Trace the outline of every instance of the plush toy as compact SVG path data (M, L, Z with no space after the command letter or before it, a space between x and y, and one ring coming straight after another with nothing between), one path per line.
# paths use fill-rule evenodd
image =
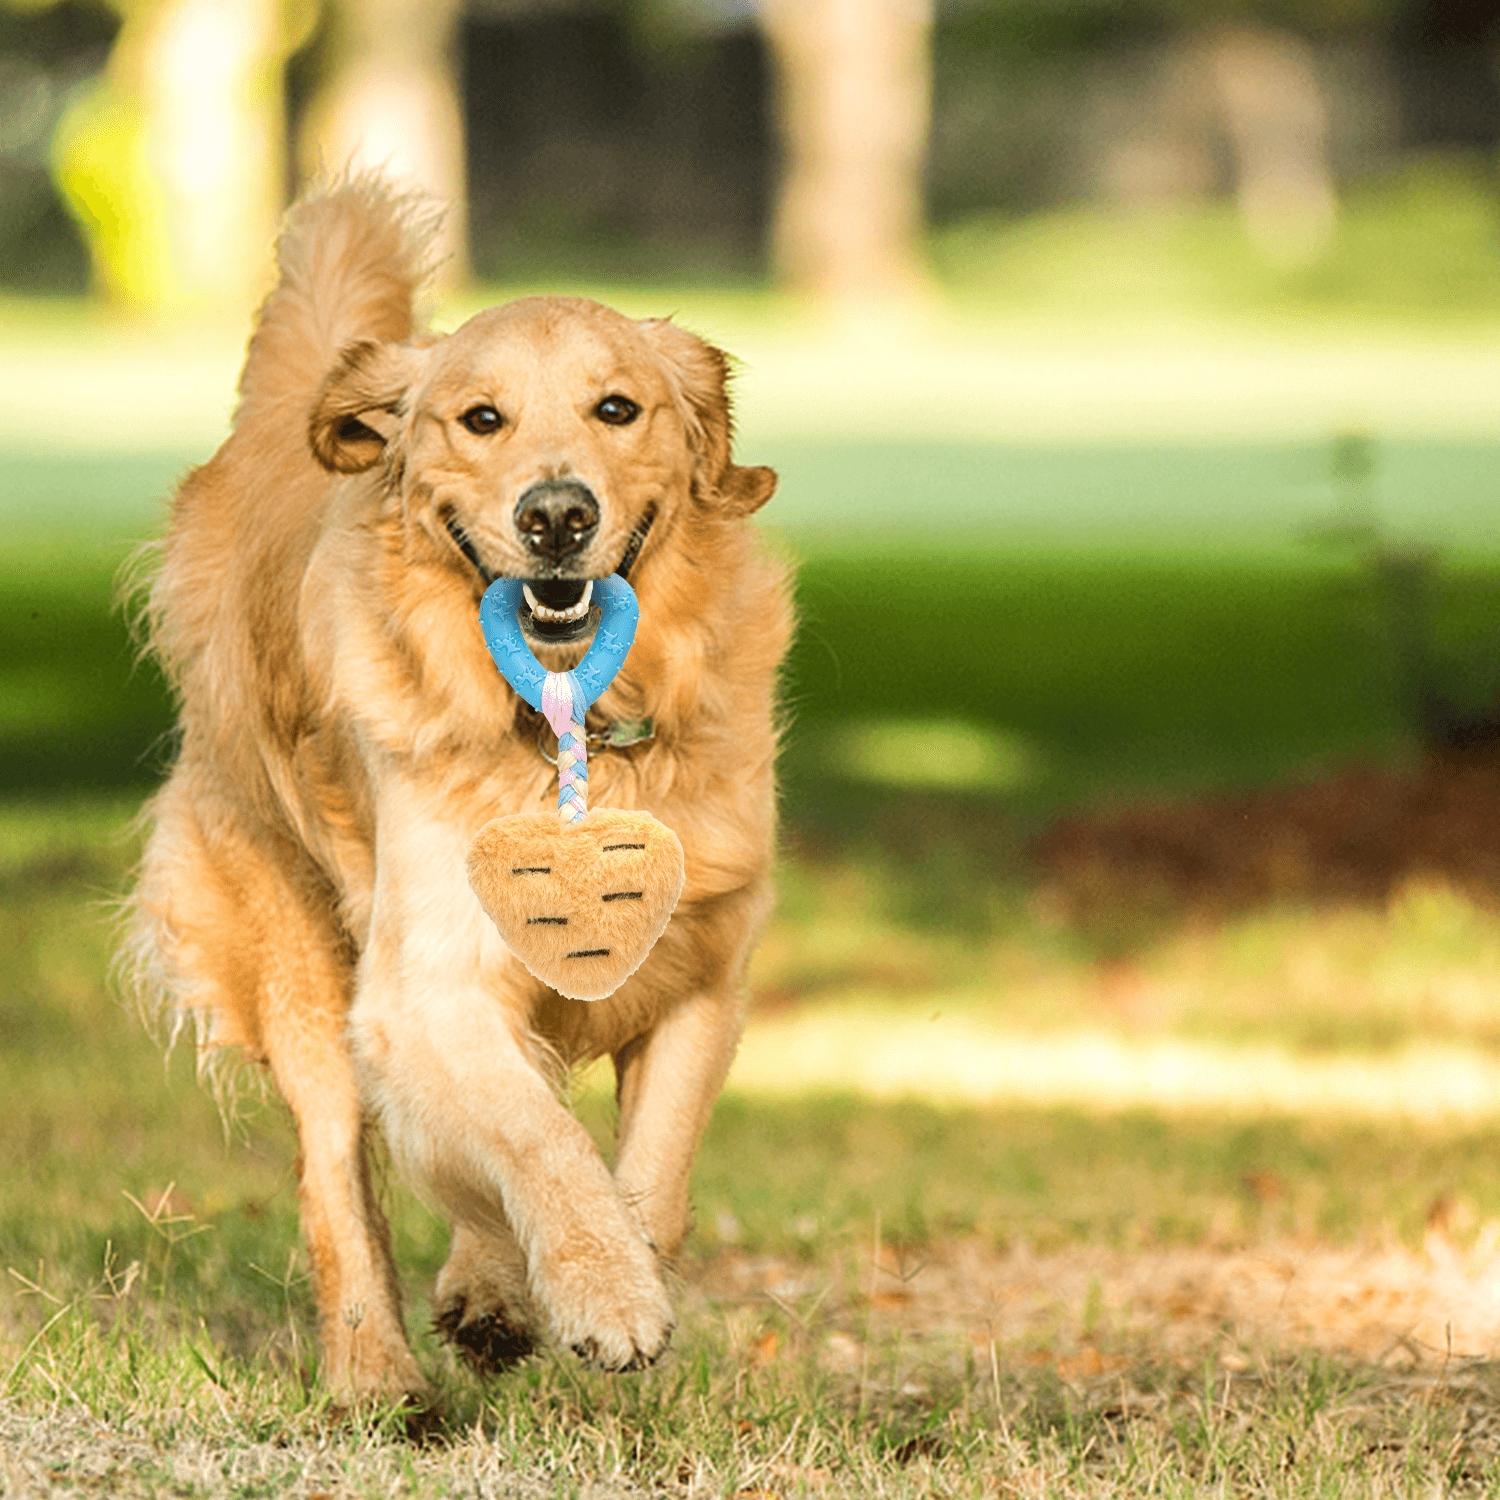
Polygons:
M592 1001L609 996L639 967L663 931L679 899L684 881L684 852L677 836L648 812L589 808L585 714L617 675L633 642L639 614L635 592L621 575L594 582L593 597L602 611L593 641L578 668L561 674L544 670L525 641L517 616L524 592L521 581L501 578L489 586L480 605L480 621L486 645L500 672L523 700L542 713L558 738L558 811L514 814L490 821L477 836L467 859L470 884L509 947L536 977L566 997Z

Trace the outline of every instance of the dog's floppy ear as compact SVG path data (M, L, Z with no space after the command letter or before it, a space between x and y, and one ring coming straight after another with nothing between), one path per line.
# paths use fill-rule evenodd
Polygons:
M364 341L348 344L330 372L313 407L307 434L314 457L329 471L354 474L371 468L380 458L387 442L394 434L405 411L405 397L424 355L412 345Z
M729 391L729 361L723 351L672 323L670 319L650 319L639 325L663 362L682 403L690 440L699 458L693 494L706 507L724 515L745 516L766 504L776 489L777 475L771 468L736 465L732 460L733 423Z

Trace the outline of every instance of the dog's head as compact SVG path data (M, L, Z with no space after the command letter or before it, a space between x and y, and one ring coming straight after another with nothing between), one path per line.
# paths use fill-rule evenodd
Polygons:
M738 466L732 459L727 359L722 352L667 320L635 321L585 298L527 298L477 315L451 335L417 344L352 344L329 374L311 415L309 434L314 456L332 472L353 473L380 467L414 534L442 551L456 572L481 586L499 575L527 581L524 627L541 644L578 640L590 633L598 613L590 607L590 580L650 565L650 538L657 528L711 524L753 512L772 496L777 476L768 468Z

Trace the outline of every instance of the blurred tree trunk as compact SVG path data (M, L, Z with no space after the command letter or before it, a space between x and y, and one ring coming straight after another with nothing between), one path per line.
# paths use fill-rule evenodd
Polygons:
M932 0L762 0L763 23L775 64L784 165L773 242L778 273L792 288L825 302L842 304L915 299L924 291L922 171L930 123Z
M151 310L214 310L241 315L266 289L275 230L284 198L284 109L282 71L288 45L280 0L133 0L118 5L124 21L103 76L71 106L54 143L54 167L64 196L82 225L101 289L120 303Z
M331 33L322 84L309 107L299 135L299 161L304 177L351 167L380 169L404 186L421 190L448 206L441 247L446 257L439 276L451 285L468 276L465 147L463 117L454 57L461 0L333 0Z
M1239 25L1212 32L1205 42L1208 67L1234 156L1237 200L1242 221L1255 246L1273 263L1291 268L1315 263L1329 250L1336 225L1337 199L1328 153L1329 112L1310 46L1291 33L1260 26Z

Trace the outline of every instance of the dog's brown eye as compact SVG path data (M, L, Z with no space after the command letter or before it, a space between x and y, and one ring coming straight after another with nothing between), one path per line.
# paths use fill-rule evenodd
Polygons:
M633 421L639 414L641 409L638 404L623 396L617 394L608 396L601 400L595 408L595 415L601 420L611 425L623 426Z
M503 424L504 419L497 409L490 405L482 404L469 409L461 416L460 421L468 430L477 435L487 435L499 429Z

